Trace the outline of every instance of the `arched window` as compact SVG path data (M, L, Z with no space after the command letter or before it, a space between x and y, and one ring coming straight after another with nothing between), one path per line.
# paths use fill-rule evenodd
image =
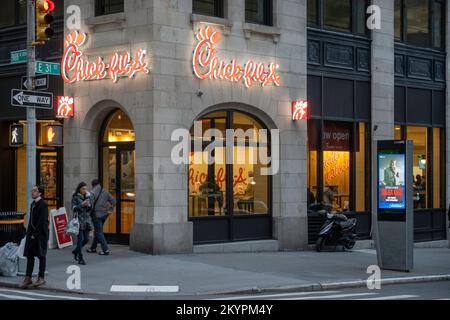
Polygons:
M270 178L262 169L268 167L267 160L270 155L270 133L259 121L245 113L234 111L220 111L206 115L196 122L191 130L191 148L189 172L189 218L198 217L249 215L267 215L271 212L270 193ZM212 161L208 161L208 153L211 156Z

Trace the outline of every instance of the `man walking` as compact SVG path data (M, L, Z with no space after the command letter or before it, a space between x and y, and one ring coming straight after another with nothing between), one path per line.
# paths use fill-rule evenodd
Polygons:
M92 188L91 192L93 195L95 200L94 201L92 216L94 225L94 239L90 248L86 251L90 253L95 253L97 248L98 243L100 243L102 250L98 255L109 255L110 251L106 240L103 231L103 227L105 222L108 217L113 211L116 204L116 201L114 197L100 185L100 181L96 179L92 181Z
M35 257L39 258L39 272L38 279L34 285L36 288L45 285L45 280L46 258L49 235L49 227L48 208L47 204L44 200L44 188L36 186L31 191L32 199L33 199L30 210L29 222L26 235L26 242L24 250L24 256L27 257L27 263L26 276L21 286L22 289L26 289L33 285L32 280L32 274L34 269Z

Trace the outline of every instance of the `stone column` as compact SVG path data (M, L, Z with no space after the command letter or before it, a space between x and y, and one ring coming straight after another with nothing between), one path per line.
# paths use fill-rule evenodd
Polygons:
M446 93L446 138L447 136L446 145L446 198L446 210L450 201L450 148L450 140L449 136L450 128L450 112L449 114L450 106L450 88L447 84ZM447 4L446 21L445 27L446 33L446 51L450 53L450 34L448 31L450 27L450 8ZM446 68L446 79L448 80L450 77L450 61L447 55ZM449 249L450 247L450 228L447 228L447 238L449 242ZM449 225L449 218L446 213L446 227L450 226Z
M277 25L282 31L277 50L277 57L283 62L290 62L290 67L280 66L289 73L290 80L284 78L283 82L286 86L288 95L281 95L277 98L281 100L278 104L278 116L276 122L280 131L280 170L278 179L274 179L274 183L278 182L279 194L279 199L274 198L274 207L279 200L278 214L274 213L274 237L278 239L280 250L303 250L307 248L308 242L307 193L306 159L307 155L307 121L293 122L291 112L291 102L307 98L307 19L306 15L307 9L307 0L301 0L294 3L289 1L276 1L277 7L273 9L277 14Z

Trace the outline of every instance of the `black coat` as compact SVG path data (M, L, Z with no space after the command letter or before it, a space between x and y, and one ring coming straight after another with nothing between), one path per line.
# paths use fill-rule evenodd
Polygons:
M49 225L48 210L47 203L42 199L37 202L37 203L33 201L32 205L31 203L30 217L26 235L26 242L24 250L24 257L42 256L46 256L48 247L49 233Z

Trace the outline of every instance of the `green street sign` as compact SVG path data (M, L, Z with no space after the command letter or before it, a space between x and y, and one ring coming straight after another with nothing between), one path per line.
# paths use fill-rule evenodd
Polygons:
M17 51L11 51L10 54L10 63L13 64L27 63L28 54L27 50L21 50Z
M41 61L36 61L36 73L41 74L46 74L58 76L60 75L60 64L58 63L45 62Z

